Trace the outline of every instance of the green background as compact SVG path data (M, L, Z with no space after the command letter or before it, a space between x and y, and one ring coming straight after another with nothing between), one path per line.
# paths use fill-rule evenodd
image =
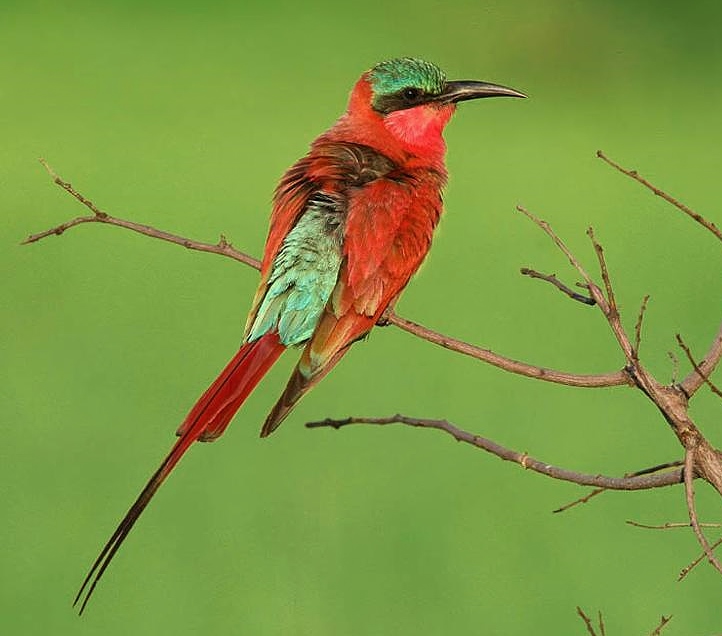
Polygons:
M722 47L719 3L545 1L304 3L3 2L0 11L1 355L3 432L0 448L0 631L9 634L505 634L583 634L574 606L605 613L608 635L649 634L663 613L675 615L665 636L722 632L722 578L705 565L679 584L676 573L699 553L691 531L648 532L624 524L626 518L651 523L685 520L683 492L610 493L560 516L550 512L586 491L534 475L434 432L400 427L306 431L303 422L328 416L404 414L442 418L550 462L583 471L617 474L681 457L679 446L652 405L629 389L583 390L534 382L451 353L392 328L376 330L304 401L274 437L259 441L258 430L294 362L289 354L269 374L220 443L194 447L144 515L108 572L82 620L69 604L90 563L174 439L173 432L191 404L235 350L256 281L255 271L224 258L193 253L112 227L84 226L32 246L18 246L23 237L83 213L82 207L50 182L36 158L40 156L106 211L205 241L224 233L238 247L260 256L275 180L340 113L356 76L381 59L409 54L434 60L454 78L496 81L526 91L529 101L490 100L462 105L447 132L450 177L444 216L431 255L397 307L403 316L518 359L571 371L607 372L624 363L600 314L517 274L526 265L575 281L569 267L538 229L513 209L519 202L549 220L591 270L596 263L584 231L592 224L605 246L625 323L631 329L643 294L652 294L641 355L655 373L668 382L676 331L701 354L720 321L722 248L710 234L593 156L599 147L721 224L719 155L722 144ZM713 443L720 443L720 403L702 390L691 411ZM720 501L698 484L702 519L720 520Z

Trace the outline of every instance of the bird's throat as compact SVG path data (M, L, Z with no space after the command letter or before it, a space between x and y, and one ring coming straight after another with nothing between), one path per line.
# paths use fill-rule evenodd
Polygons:
M426 105L395 111L385 115L383 122L385 127L406 149L414 154L433 155L443 158L446 149L444 140L442 135L444 128L453 114L455 109L453 104L445 105Z

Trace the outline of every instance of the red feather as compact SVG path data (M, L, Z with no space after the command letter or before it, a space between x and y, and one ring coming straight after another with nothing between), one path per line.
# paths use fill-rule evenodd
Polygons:
M191 410L178 431L179 438L156 472L152 476L117 528L91 567L74 601L74 606L83 598L79 612L82 613L104 571L155 493L191 445L198 440L211 440L221 435L238 409L262 377L286 348L279 342L277 333L269 333L256 341L244 344Z

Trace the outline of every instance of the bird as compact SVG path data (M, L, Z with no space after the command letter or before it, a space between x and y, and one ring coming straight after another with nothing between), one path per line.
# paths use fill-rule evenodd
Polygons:
M347 109L334 124L311 143L309 151L284 173L275 191L258 286L249 312L240 348L191 409L177 431L178 439L96 558L73 602L82 614L104 572L155 493L194 441L210 442L221 436L244 401L286 349L301 349L300 358L280 396L264 422L260 434L264 438L276 430L300 399L338 364L353 343L365 337L397 299L426 256L442 212L442 193L447 180L443 131L460 102L491 97L527 97L513 88L482 81L449 81L439 66L419 58L403 57L380 62L362 74L350 93Z

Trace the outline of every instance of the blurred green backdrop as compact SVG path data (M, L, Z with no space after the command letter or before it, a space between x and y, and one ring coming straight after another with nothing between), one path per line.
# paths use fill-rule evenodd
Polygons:
M341 112L355 78L378 60L403 54L429 58L457 77L501 82L528 92L532 99L463 104L449 130L447 211L430 257L398 306L400 313L437 329L531 362L583 373L617 369L623 362L599 313L565 300L547 286L518 276L520 265L575 278L542 234L513 209L520 202L549 220L590 268L595 261L583 231L592 224L604 243L627 325L632 327L642 295L651 293L642 355L661 379L671 377L675 331L701 353L720 323L722 251L711 235L593 157L599 147L720 223L719 155L722 144L722 47L719 3L598 2L510 0L397 3L196 2L4 2L0 11L0 195L2 199L2 399L5 425L0 457L2 491L0 629L6 634L584 634L574 607L604 611L609 635L649 633L662 613L675 615L665 635L708 634L722 631L722 579L704 566L679 585L675 575L699 552L691 531L651 532L625 526L625 519L656 523L686 519L682 490L607 495L558 517L549 512L584 491L519 470L434 432L397 427L307 431L302 422L327 416L407 414L443 418L549 461L584 471L616 474L680 457L677 444L652 406L632 390L572 390L512 376L410 337L394 328L379 330L351 353L270 440L259 441L257 431L292 365L291 355L272 371L220 443L195 447L159 494L114 562L82 621L69 606L90 562L172 442L178 421L237 346L257 274L224 258L197 254L108 227L84 226L36 245L19 247L21 238L84 212L79 205L53 185L35 159L41 156L108 212L208 241L223 233L240 248L260 255L274 181ZM719 405L705 393L695 400L693 414L718 445ZM720 502L699 485L702 517L719 521Z

